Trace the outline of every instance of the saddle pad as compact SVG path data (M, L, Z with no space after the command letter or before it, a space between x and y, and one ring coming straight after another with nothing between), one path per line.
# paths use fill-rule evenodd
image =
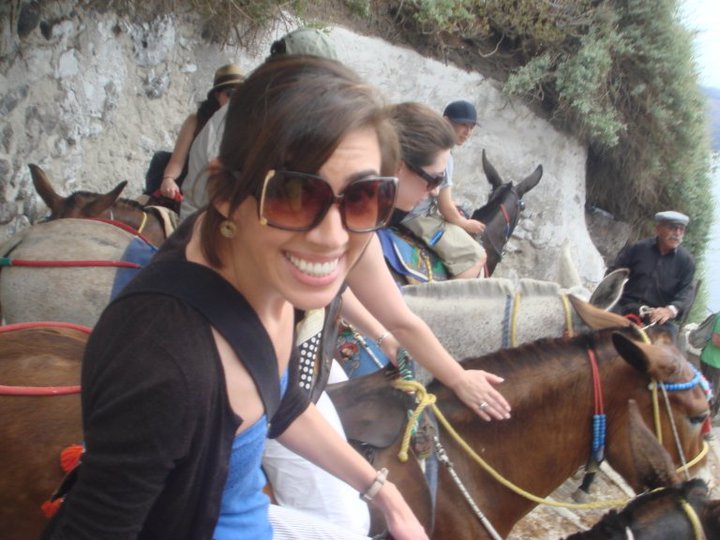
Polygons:
M137 274L141 268L147 265L158 250L158 249L139 237L133 237L122 256L122 261L127 262L132 262L140 265L140 268L118 268L115 277L110 298L114 299L123 289Z
M410 284L424 283L437 279L442 280L448 279L447 273L440 260L431 253L423 246L412 242L419 242L394 228L384 228L377 231L385 258L390 267L398 274L407 278Z
M335 357L349 378L354 378L375 372L388 364L389 360L382 350L375 341L366 338L353 331L353 329L345 325L341 325L341 329L338 334Z

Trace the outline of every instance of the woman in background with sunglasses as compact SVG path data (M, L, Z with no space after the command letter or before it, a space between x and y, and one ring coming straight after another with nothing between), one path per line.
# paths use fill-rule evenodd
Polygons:
M464 370L442 345L425 322L408 308L386 265L379 239L375 235L346 280L354 298L343 311L343 316L363 333L382 342L382 348L393 359L399 346L404 347L412 358L453 391L465 404L486 421L509 419L511 407L495 386L503 381L502 377L480 370ZM455 140L453 132L447 121L430 107L419 103L407 102L391 106L389 113L400 142L400 160L396 174L399 180L398 193L390 223L399 224L411 209L436 190L444 178L444 172Z
M396 189L397 139L376 91L339 63L318 58L291 56L267 61L248 77L231 102L217 167L209 181L209 208L185 221L150 264L104 312L87 344L82 373L85 451L76 479L46 537L57 539L273 539L260 463L264 439L268 434L348 483L383 512L391 534L398 540L420 540L428 538L384 470L376 471L327 425L291 378L295 308L309 310L330 304L377 230L391 214ZM358 538L312 521L298 538ZM177 292L173 283L185 284L174 274L194 277L188 295ZM222 318L243 322L228 330ZM152 280L159 276L171 282L170 287Z

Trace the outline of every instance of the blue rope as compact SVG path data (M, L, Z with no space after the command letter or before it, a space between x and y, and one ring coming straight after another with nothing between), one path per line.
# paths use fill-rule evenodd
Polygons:
M593 429L592 448L592 457L597 463L601 463L604 459L604 451L606 436L606 414L593 414L593 424L592 431Z
M398 368L399 373L404 380L415 380L415 364L405 348L399 348L397 352L396 357Z
M512 304L513 297L510 295L506 295L506 301L504 311L504 315L502 327L502 348L508 348L510 345L509 341L510 325L510 315Z
M691 389L702 382L702 376L699 370L695 366L691 365L691 367L695 373L695 377L691 380L687 382L683 383L666 383L660 382L659 384L668 392L683 391Z

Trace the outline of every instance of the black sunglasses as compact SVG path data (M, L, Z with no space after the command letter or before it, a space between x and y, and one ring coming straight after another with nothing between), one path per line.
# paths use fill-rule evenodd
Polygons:
M436 188L442 184L446 180L446 175L445 171L439 175L431 175L421 168L405 161L406 166L413 172L422 178L428 185L428 189L431 190Z
M332 204L338 203L343 225L348 231L360 233L374 231L384 226L392 214L397 190L397 177L368 176L351 182L340 195L336 196L330 184L322 178L312 174L281 170L270 170L266 175L260 195L258 211L261 224L292 231L307 231L313 229L323 220Z

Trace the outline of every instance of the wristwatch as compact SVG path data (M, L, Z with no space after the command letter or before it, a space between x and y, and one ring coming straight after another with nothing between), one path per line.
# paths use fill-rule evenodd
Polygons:
M672 318L676 318L679 312L677 307L671 304L667 306L666 305L666 309L670 310L672 314Z

